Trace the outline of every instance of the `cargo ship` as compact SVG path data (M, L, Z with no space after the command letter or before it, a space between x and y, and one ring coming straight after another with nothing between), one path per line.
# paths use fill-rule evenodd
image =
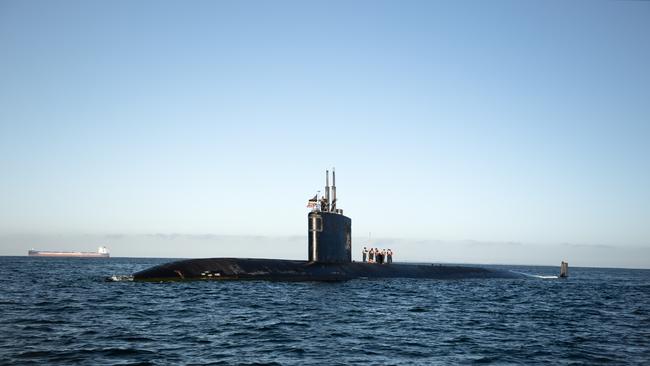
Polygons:
M43 257L64 257L87 258L109 258L110 256L109 250L104 246L100 246L96 252L78 252L56 251L40 251L32 249L28 250L28 256Z

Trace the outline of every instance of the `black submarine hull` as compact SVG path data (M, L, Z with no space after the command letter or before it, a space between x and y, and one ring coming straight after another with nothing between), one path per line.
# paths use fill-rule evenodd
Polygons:
M341 263L326 263L292 260L226 258L209 258L205 259L192 259L166 263L135 273L133 277L135 281L152 281L219 280L322 281L342 281L363 278L411 278L444 279L501 278L520 278L518 274L504 270L492 269L478 267L426 264L378 264L357 262Z

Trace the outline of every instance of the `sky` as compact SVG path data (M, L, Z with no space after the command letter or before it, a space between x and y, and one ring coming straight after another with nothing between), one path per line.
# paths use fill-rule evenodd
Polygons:
M115 256L182 257L207 256L306 257L306 201L324 186L324 170L336 166L339 207L352 218L354 257L364 244L393 248L396 259L480 263L558 264L563 259L583 266L650 267L650 2L634 1L152 1L0 1L0 255L24 255L28 249L92 250L106 244Z

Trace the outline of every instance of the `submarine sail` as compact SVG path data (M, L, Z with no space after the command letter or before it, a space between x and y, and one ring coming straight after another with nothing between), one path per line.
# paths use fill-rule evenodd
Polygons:
M351 219L343 215L343 210L336 209L336 196L335 173L333 169L332 174L332 200L330 204L329 199L329 171L326 171L326 195L321 201L320 206L316 204L308 215L308 262L335 263L350 263L352 260L351 227Z

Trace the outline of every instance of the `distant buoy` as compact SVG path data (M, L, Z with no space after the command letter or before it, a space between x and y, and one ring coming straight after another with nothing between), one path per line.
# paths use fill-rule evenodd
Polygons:
M560 268L560 273L559 277L562 278L567 278L568 276L568 263L562 260Z

